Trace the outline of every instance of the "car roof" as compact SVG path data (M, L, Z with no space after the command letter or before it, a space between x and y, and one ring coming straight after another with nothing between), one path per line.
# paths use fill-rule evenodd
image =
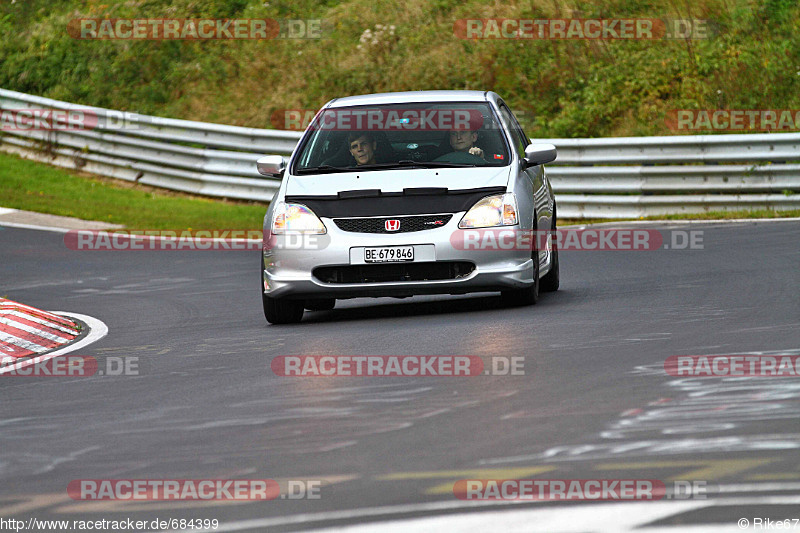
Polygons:
M484 102L500 98L496 94L488 91L460 90L438 90L436 91L416 91L381 93L346 97L332 100L324 107L331 108L350 106L415 103L432 102Z

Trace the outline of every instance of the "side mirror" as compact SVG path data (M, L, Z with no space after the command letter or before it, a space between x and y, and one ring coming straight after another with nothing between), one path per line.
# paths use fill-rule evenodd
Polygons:
M555 146L551 144L529 144L525 150L525 163L527 167L548 163L554 161L557 157L557 150Z
M258 159L256 163L258 172L264 176L273 177L281 177L286 167L287 162L285 156L275 155L267 155Z

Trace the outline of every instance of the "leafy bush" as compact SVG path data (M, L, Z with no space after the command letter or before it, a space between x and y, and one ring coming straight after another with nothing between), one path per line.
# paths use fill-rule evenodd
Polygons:
M359 0L338 2L239 0L135 0L106 4L93 0L5 0L0 5L0 87L86 104L151 114L267 128L274 109L317 108L332 97L397 90L462 89L495 90L518 112L531 137L580 137L671 134L664 122L670 109L799 109L800 97L800 5L794 0L700 0L690 3L637 0L536 0L489 5L476 0L409 0L401 4ZM83 17L122 18L276 18L323 19L325 26L324 39L252 41L96 41L72 39L65 30L70 20ZM635 41L465 40L455 37L454 24L458 19L492 17L521 18L638 18L707 19L712 30L708 39ZM369 28L371 37L382 30L378 45L362 37Z

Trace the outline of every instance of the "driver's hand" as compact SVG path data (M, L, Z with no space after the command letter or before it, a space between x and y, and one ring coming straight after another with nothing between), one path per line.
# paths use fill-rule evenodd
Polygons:
M484 153L482 149L478 147L473 147L469 149L469 153L476 156L483 158Z

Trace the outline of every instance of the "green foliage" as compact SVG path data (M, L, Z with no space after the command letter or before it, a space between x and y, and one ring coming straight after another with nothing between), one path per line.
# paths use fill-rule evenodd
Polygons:
M536 0L488 5L477 0L409 0L401 4L359 0L332 1L296 0L136 0L102 3L97 0L28 0L0 3L0 87L86 104L158 115L270 128L270 116L277 109L315 109L333 97L384 91L439 89L491 89L501 94L520 115L528 134L534 137L580 137L672 134L665 121L668 111L678 109L799 109L800 101L800 5L794 0L699 0L695 2L640 0ZM226 18L323 19L325 38L258 41L139 41L75 40L65 31L71 20L83 17L108 18ZM708 21L709 38L599 41L595 40L464 40L455 36L454 25L460 19L492 17L702 19ZM394 35L385 34L377 44L357 48L364 31L380 25L397 27Z
M763 0L763 3L761 7L761 15L766 19L781 22L786 20L790 15L792 10L796 5L796 0Z

